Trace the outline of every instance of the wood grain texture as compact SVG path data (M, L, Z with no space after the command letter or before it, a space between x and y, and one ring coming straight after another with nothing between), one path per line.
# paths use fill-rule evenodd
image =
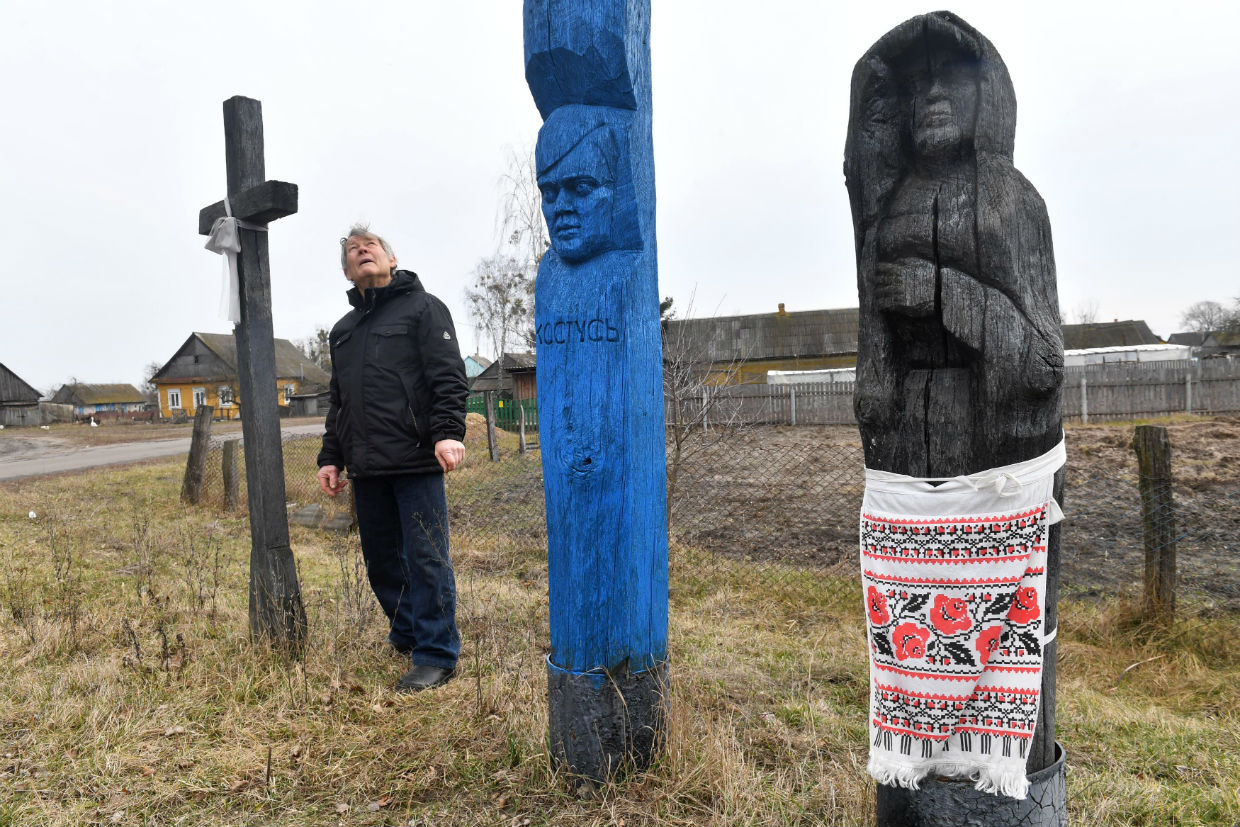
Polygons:
M267 181L228 197L233 216L251 223L264 225L274 220L296 213L298 208L298 187L294 184L278 181ZM225 206L222 200L200 210L198 230L200 235L209 235L216 220L226 216Z
M535 310L538 339L540 438L547 509L552 664L567 671L642 671L667 659L667 547L661 357L654 220L655 197L649 87L649 2L528 0L525 5L526 72L532 94L546 121L539 135L536 159L552 246L542 260L537 281Z
M181 494L181 501L190 504L200 503L212 422L213 408L207 405L200 405L196 412Z
M1175 598L1177 543L1176 522L1172 490L1171 448L1167 430L1164 426L1140 425L1135 428L1132 446L1137 456L1145 554L1143 602L1142 611L1146 619L1163 622L1174 618Z
M243 408L242 425L246 456L247 495L252 539L250 574L249 615L251 633L299 650L306 636L306 620L289 539L283 459L278 410L274 392L277 377L272 318L267 233L242 229L238 267L242 320L235 326L238 377ZM265 171L261 104L255 100L236 96L224 102L225 143L229 200L262 185Z
M1063 353L1050 225L1042 198L1012 164L1016 117L1015 91L1000 55L984 36L949 12L938 12L910 19L883 36L855 65L844 166L854 221L860 310L855 405L867 467L921 477L951 477L1027 460L1050 450L1061 438ZM1028 763L1031 772L1055 762L1054 715L1055 648L1046 649L1042 711ZM1046 613L1048 630L1054 626L1058 573L1058 528L1050 538ZM1062 503L1062 470L1056 482L1056 496ZM879 784L880 803L892 790Z

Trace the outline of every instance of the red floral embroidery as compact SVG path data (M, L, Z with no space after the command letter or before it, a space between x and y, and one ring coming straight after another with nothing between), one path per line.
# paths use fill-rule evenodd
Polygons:
M919 659L924 658L926 651L926 644L931 635L930 630L911 622L897 625L892 634L892 640L895 650L895 654L898 660Z
M885 596L874 586L870 586L867 591L867 608L871 623L876 626L882 626L890 622L891 617L887 607L887 601Z
M1011 608L1007 617L1015 623L1026 624L1040 616L1040 610L1038 606L1038 594L1036 588L1029 586L1017 589Z
M975 643L979 656L982 665L985 666L993 652L998 648L1000 638L1002 631L1002 626L996 625L983 630Z
M940 633L950 635L967 630L972 626L972 619L969 613L966 601L940 594L935 596L933 606L930 615L930 620Z

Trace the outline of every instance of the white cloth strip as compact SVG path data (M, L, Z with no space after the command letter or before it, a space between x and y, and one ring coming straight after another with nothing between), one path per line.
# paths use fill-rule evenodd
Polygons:
M225 197L224 201L225 215L214 222L207 241L204 245L205 249L225 256L224 276L220 310L221 316L237 324L241 320L237 256L241 249L241 243L239 230L244 229L259 232L266 232L267 228L237 219L232 216L229 199Z

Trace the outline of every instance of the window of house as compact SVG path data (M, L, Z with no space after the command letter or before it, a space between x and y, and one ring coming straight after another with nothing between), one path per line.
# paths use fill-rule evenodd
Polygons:
M168 409L174 409L181 408L181 397L179 389L169 389L167 393L168 395Z
M193 397L194 407L197 408L207 405L206 396L206 389L203 387L197 387L193 389Z
M226 386L218 386L217 393L220 407L229 407L233 405L233 388L230 386L224 385Z
M295 385L289 384L284 386L284 399L286 403L290 402L292 397L295 393L296 389Z

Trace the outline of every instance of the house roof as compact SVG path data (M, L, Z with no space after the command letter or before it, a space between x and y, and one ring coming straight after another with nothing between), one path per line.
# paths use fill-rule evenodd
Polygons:
M277 379L301 379L303 392L311 392L314 386L328 387L331 378L329 374L306 357L304 353L287 339L275 338L274 343ZM234 334L225 334L194 332L178 350L178 355L195 338L223 362L234 378L237 372L237 352ZM153 380L158 380L172 359L154 375Z
M480 373L474 377L471 386L471 391L475 392L496 391L501 361L503 366L504 378L503 389L512 389L511 375L515 373L528 372L536 369L536 354L527 352L521 353L503 353L501 358L490 364Z
M786 312L779 312L735 316L669 320L664 323L665 352L674 347L686 353L694 361L720 362L799 358L855 354L858 346L858 308L849 308Z
M1203 342L1203 347L1210 348L1233 348L1240 347L1240 330L1222 330L1220 331L1213 331L1206 336Z
M1167 340L1167 344L1182 345L1187 345L1193 347L1197 347L1201 346L1208 333L1192 331L1187 332L1179 332L1171 334Z
M484 369L490 366L494 361L478 354L472 354L464 358L472 360Z
M51 400L56 403L82 405L142 403L146 401L142 393L131 384L118 383L112 384L91 384L77 383L62 385Z
M0 404L36 404L41 396L39 391L28 384L0 362Z
M1073 350L1152 344L1161 344L1162 340L1154 334L1143 320L1116 321L1109 323L1066 324L1062 326L1065 350Z

